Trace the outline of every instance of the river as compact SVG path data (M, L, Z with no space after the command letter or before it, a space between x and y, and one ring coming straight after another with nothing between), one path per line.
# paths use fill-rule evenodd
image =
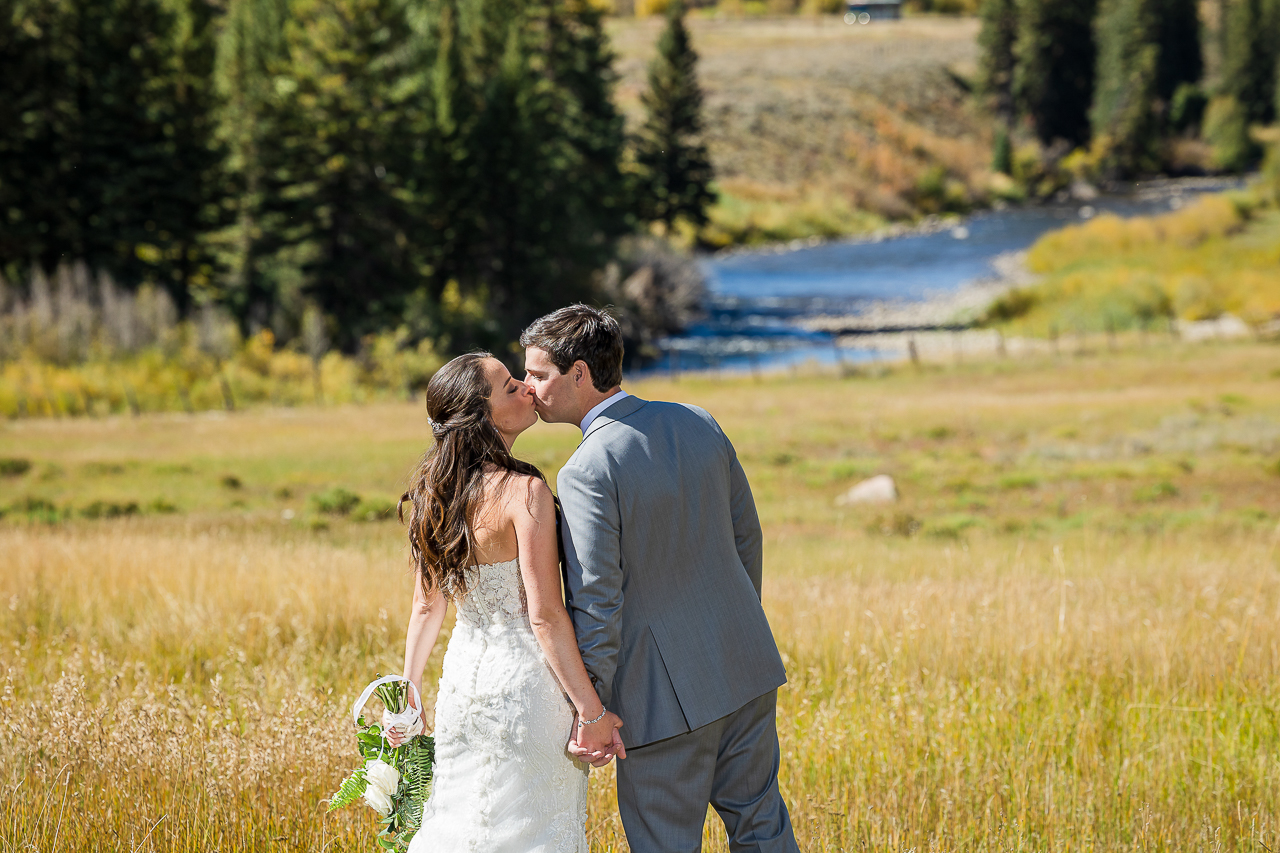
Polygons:
M862 307L882 301L920 301L996 275L992 262L998 255L1027 249L1044 233L1107 212L1125 217L1165 212L1179 208L1195 195L1239 187L1236 179L1172 179L1135 184L1122 193L1104 194L1087 201L1066 201L983 212L940 228L886 239L827 242L814 245L796 243L755 251L738 251L703 257L699 262L708 282L709 297L704 320L675 336L659 341L663 359L638 372L717 369L746 370L777 368L808 361L867 360L878 357L874 349L843 348L837 353L829 335L810 332L798 324L809 316L857 314Z

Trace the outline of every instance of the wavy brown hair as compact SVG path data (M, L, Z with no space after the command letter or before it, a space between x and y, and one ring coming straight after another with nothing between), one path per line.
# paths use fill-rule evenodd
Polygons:
M503 481L516 473L546 480L538 468L511 455L491 418L489 383L484 374L483 363L491 354L477 351L448 361L429 381L426 393L427 414L435 440L412 475L409 489L401 498L398 517L407 524L412 558L425 594L437 588L448 595L461 596L467 592L467 570L478 565L474 524L485 493L484 475L487 467L503 471Z

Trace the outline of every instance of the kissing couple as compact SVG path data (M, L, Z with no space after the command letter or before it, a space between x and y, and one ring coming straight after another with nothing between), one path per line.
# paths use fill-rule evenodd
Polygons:
M588 765L602 767L617 757L618 807L632 853L700 851L708 803L723 819L731 851L798 851L788 813L778 787L777 689L787 678L761 603L762 532L748 482L730 441L707 411L689 405L643 400L621 390L623 345L619 323L602 310L576 304L543 316L524 331L525 381L514 379L500 361L482 352L459 356L438 371L427 386L427 410L434 439L403 498L417 583L407 632L403 675L418 688L450 603L457 609L435 701L434 783L409 853L585 853ZM583 440L556 478L559 506L540 470L510 453L514 441L539 418L579 426ZM421 730L421 719L405 732L390 733L394 744Z

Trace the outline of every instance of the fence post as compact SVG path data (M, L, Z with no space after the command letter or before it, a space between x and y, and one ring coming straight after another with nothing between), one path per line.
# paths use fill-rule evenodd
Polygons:
M125 383L125 396L132 415L136 417L140 416L141 412L140 406L135 392L131 384Z

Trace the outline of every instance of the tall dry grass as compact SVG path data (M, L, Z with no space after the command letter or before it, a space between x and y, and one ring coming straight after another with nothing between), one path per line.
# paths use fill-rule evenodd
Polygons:
M847 572L812 571L803 551L774 547L765 600L791 675L778 706L785 790L803 850L1077 850L1274 849L1279 833L1280 582L1274 541L1267 537L1138 539L1076 535L1059 543L980 540L939 548L932 543L885 543L849 552ZM408 585L401 553L381 536L340 546L233 530L186 535L124 521L72 532L36 528L0 530L4 680L0 765L9 794L0 807L0 835L10 850L354 850L367 848L372 822L361 810L325 816L321 802L352 763L348 704L365 679L397 668ZM624 849L608 772L596 777L591 800L593 850ZM708 850L725 850L714 820L707 827Z
M1280 850L1280 570L1276 473L1278 395L1275 348L1252 344L1142 350L1103 357L980 364L842 382L823 375L645 384L640 395L704 403L727 427L749 472L766 527L766 609L786 659L790 682L779 694L782 781L803 850ZM203 419L16 422L0 428L0 455L31 458L32 472L0 480L0 492L64 488L35 472L56 466L71 490L143 485L185 488L184 514L42 525L11 516L0 524L0 851L366 850L373 816L362 808L325 816L322 801L356 760L347 716L356 691L376 673L399 669L410 587L401 531L393 524L336 520L322 532L282 520L277 484L293 482L306 467L362 490L411 465L418 450L408 408L387 406ZM593 776L589 830L593 851L625 850L609 771ZM852 478L879 471L894 473L904 496L892 509L836 506ZM573 431L538 427L516 449L552 473L573 448ZM246 479L232 505L204 476L231 468ZM717 820L706 827L706 850L725 851ZM84 460L122 460L121 473L104 473Z

